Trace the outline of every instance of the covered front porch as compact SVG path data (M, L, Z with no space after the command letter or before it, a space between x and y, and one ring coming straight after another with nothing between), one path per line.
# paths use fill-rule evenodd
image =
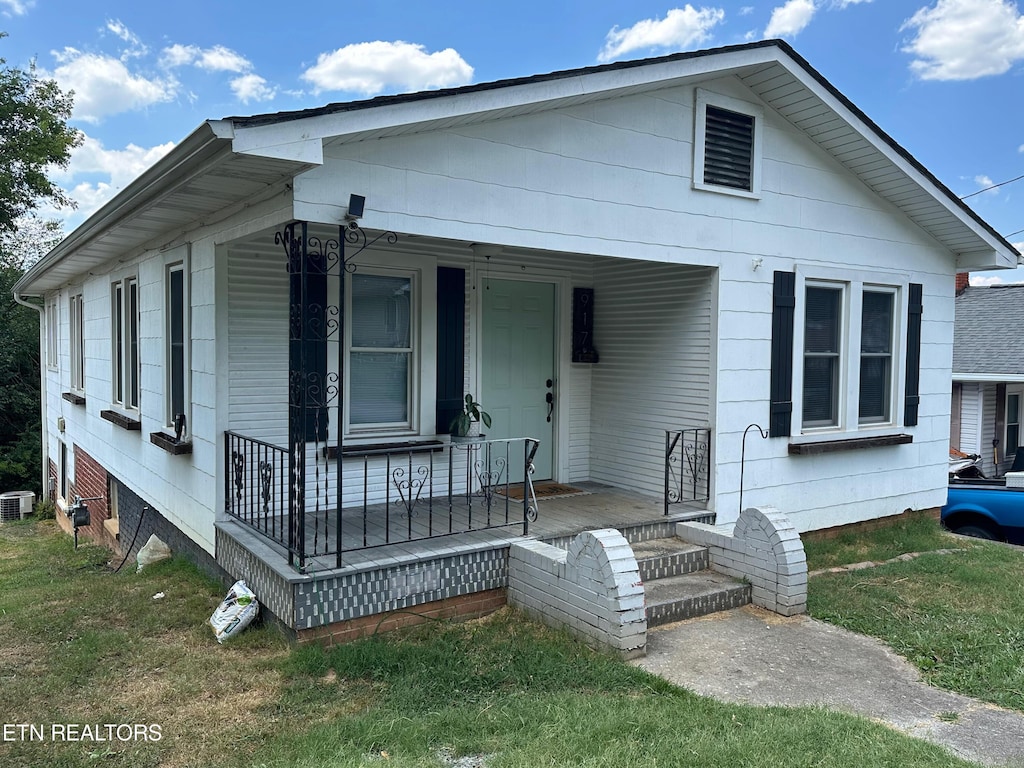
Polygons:
M223 515L218 523L218 561L229 539L296 574L336 572L396 558L430 559L437 550L500 546L518 537L558 538L589 528L665 522L683 513L710 514L713 496L712 383L711 359L715 273L710 268L505 248L298 222L225 246L230 368L228 430L224 433ZM450 420L469 391L493 417L486 436L462 442L449 436ZM554 499L535 492L541 482L576 489Z

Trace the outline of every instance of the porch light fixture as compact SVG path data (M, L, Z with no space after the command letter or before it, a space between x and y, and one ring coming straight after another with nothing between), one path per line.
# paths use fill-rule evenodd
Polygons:
M350 194L348 209L345 215L345 219L351 221L358 219L363 216L365 205L365 196Z

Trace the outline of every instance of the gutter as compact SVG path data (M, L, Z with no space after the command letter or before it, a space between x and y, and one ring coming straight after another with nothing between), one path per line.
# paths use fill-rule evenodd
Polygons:
M48 471L49 455L48 457L47 422L46 369L44 360L43 343L45 339L45 315L44 306L26 301L15 288L13 292L13 297L16 303L34 310L39 314L39 345L40 353L39 357L40 375L40 409L41 423L40 430L41 452L41 496L40 501L47 497L49 481Z

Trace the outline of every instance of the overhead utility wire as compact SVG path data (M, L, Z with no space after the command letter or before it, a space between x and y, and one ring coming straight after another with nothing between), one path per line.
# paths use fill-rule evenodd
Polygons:
M1000 183L994 184L990 186L960 197L959 199L964 200L980 194L1006 185L1020 180L1024 179L1024 174L1015 178Z

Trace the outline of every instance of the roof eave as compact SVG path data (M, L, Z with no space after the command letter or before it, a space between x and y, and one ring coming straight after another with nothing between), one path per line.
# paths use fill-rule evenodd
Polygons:
M122 191L92 215L35 264L18 280L13 289L15 296L41 296L43 291L33 290L33 285L50 270L116 224L187 178L215 155L230 151L234 132L230 121L210 120L203 123L160 160L134 180Z

